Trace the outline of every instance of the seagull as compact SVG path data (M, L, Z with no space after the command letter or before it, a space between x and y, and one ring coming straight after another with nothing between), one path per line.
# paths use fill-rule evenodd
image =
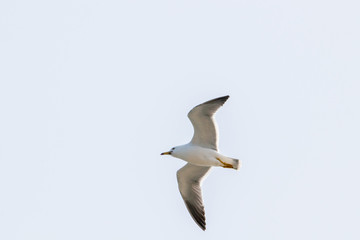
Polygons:
M218 136L217 125L214 118L215 113L227 100L230 96L225 96L213 99L196 106L188 113L188 117L193 125L194 133L192 140L187 144L174 147L169 151L161 153L161 155L170 155L188 162L186 165L177 171L177 178L179 190L187 208L194 221L195 221L202 230L206 231L205 212L202 197L201 184L213 166L227 168L231 168L237 170L241 167L241 162L240 160L224 156L218 152Z

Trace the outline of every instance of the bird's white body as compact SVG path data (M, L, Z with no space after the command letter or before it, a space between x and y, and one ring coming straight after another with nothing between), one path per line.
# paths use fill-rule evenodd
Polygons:
M233 165L235 169L239 169L237 168L240 167L235 164L234 163L234 159L221 155L221 154L214 150L209 148L206 148L190 143L187 144L175 147L171 155L174 157L178 158L195 165L202 166L208 166L206 167L215 166L223 166L223 165L219 160L219 159L223 162Z

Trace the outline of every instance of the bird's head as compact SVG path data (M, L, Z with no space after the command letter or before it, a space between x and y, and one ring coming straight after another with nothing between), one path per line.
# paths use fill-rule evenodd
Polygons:
M173 149L172 147L170 151L161 153L161 155L172 155L172 154L176 148L174 146Z

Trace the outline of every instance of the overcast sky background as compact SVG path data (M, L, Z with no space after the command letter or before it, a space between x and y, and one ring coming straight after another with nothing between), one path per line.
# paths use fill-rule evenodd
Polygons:
M0 1L0 238L8 240L149 239L280 239L360 239L360 233L360 174L360 109L360 18L358 1L284 1L234 1L225 0L137 1L112 0L96 1L75 0L51 1ZM241 159L244 167L238 171L215 168L204 183L203 192L207 221L207 232L201 231L188 214L177 188L176 171L184 165L184 161L159 154L174 146L187 143L194 133L186 114L196 104L228 94L231 99L216 113L220 131L220 149L223 154Z

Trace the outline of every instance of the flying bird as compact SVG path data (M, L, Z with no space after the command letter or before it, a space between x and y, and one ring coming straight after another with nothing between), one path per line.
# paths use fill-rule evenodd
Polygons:
M201 185L212 166L227 168L231 168L236 170L241 167L241 162L240 160L224 156L218 152L218 136L217 125L214 118L215 113L227 100L230 96L223 96L203 103L194 107L188 114L188 116L194 128L194 134L192 140L187 144L174 147L169 151L161 153L161 155L170 155L174 157L179 158L188 162L186 165L177 171L178 186L182 197L189 212L193 219L202 230L206 230L205 213L202 197Z

